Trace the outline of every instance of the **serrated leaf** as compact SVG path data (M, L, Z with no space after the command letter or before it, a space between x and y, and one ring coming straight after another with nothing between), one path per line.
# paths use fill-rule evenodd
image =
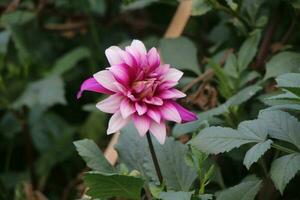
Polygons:
M300 122L293 116L286 112L280 111L281 110L271 111L264 110L259 113L258 119L259 118L260 119L265 123L265 127L267 127L270 137L286 141L291 143L295 145L300 149L300 136L299 132L300 128Z
M243 164L249 169L252 164L258 161L259 158L269 149L270 149L271 145L274 142L271 140L267 140L267 141L259 143L250 148L247 152L244 158Z
M278 54L277 54L271 58L271 59L266 65L266 73L264 78L265 80L272 77L275 77L282 74L290 72L299 72L300 68L300 55L299 53L291 52L282 52Z
M193 193L194 192L183 192L181 191L177 192L173 191L170 191L166 192L162 192L159 194L159 198L163 200L190 200Z
M246 181L241 183L237 185L217 193L217 197L216 200L254 200L261 186L262 181L258 180L254 180L256 181Z
M284 88L298 96L300 99L300 73L289 73L281 75L276 78L277 86L281 88Z
M147 141L145 137L140 137L136 129L133 124L134 123L130 123L130 124L121 130L121 133L118 142L115 146L115 147L118 152L120 159L121 162L125 164L129 169L130 170L138 170L145 179L147 182L149 179L146 174L146 170L143 164L147 161L145 160L150 160L151 162L151 157Z
M272 110L276 110L291 111L300 111L300 104L283 104L281 105L277 105L270 107L266 109L265 110L265 111Z
M251 143L256 143L261 141L255 137L253 138L244 134L241 134L236 130L230 128L218 127L210 127L203 130L194 138L189 142L190 144L199 150L207 153L218 154L218 153L227 152L244 144Z
M205 0L192 0L192 15L194 16L198 16L203 15L209 11L214 7L212 5L209 1Z
M77 63L81 60L90 56L90 53L88 49L84 47L79 47L75 49L74 49L67 53L57 60L55 64L51 73L55 75L60 75L64 73L72 68L76 66Z
M91 196L93 198L104 198L119 197L123 197L131 199L138 200L141 198L141 190L143 186L144 182L141 178L130 176L114 174L105 174L98 172L89 172L84 175L84 180L88 188L87 195Z
M172 39L162 39L160 42L160 51L162 58L164 62L170 64L174 67L183 70L190 70L198 74L200 73L199 67L198 66L197 55L197 51L196 47L193 42L188 39L184 37L178 37L180 38Z
M41 79L37 81L33 82L28 85L26 89L23 93L17 100L14 104L14 108L15 107L27 106L31 108L37 106L41 106L50 107L56 104L65 104L66 102L65 96L64 85L63 81L60 77L56 76L52 76L44 79Z
M84 140L81 140L73 142L73 143L76 147L76 149L78 153L85 161L88 167L89 167L93 170L96 170L102 172L110 173L114 172L114 169L113 168L107 160L99 149L97 145L91 140L87 139L82 139Z
M172 138L168 137L164 145L160 145L156 140L153 141L155 149L164 180L168 189L178 191L189 191L190 188L197 176L195 169L193 169L185 163L185 156L187 152L187 146L180 143ZM153 165L153 160L146 160L145 166L147 169L147 173L154 181L155 179L158 183L158 179Z
M239 70L239 72L241 72L245 70L253 59L257 51L257 47L260 40L261 34L262 33L258 30L255 31L255 32L251 34L249 38L243 43L237 55L237 59Z
M273 161L270 171L271 177L277 189L278 189L282 194L286 186L290 181L296 174L300 169L300 153L293 153L295 154L291 154L284 156L283 156Z

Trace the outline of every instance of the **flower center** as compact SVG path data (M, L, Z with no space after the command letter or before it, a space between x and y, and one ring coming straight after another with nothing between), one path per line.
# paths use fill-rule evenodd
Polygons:
M157 79L155 78L149 78L149 79L137 81L135 81L132 85L133 94L136 98L141 99L145 98L146 97L152 97L154 94L156 90L158 83Z

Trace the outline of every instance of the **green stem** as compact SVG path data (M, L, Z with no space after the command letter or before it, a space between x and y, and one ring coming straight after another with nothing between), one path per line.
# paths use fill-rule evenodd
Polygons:
M150 151L152 158L155 168L160 184L163 185L163 178L160 167L159 166L158 160L155 152L154 147L152 142L150 133L148 131L147 134L147 139L149 146Z
M281 151L289 154L296 153L297 153L297 152L293 150L286 147L284 147L280 145L274 143L270 145L272 146L272 147Z

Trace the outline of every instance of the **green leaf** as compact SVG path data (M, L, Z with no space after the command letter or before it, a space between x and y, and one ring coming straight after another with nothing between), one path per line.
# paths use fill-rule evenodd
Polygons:
M217 193L217 197L216 200L254 200L255 198L255 197L260 189L262 181L260 180L255 180L253 181L246 181L241 183L237 185Z
M231 9L235 11L237 10L238 6L239 5L232 0L226 0L226 2Z
M240 87L244 87L247 83L257 78L260 78L261 76L258 72L254 71L248 72L246 70L246 73L241 75L240 80Z
M211 3L209 2L211 1L203 0L192 0L192 15L194 16L198 16L203 15L209 11L212 10L213 7Z
M172 65L172 66L182 70L190 70L196 73L197 74L201 73L200 72L198 65L197 56L197 51L196 47L193 43L193 42L188 39L184 37L178 37L180 38L172 39L162 39L160 43L160 50L162 58L164 62Z
M243 44L240 49L237 56L238 60L237 63L238 61L239 72L241 72L245 70L253 59L257 51L257 47L259 43L261 35L261 31L257 30L250 35L250 36Z
M270 137L286 141L291 143L295 145L300 149L300 136L299 132L300 128L300 122L293 116L286 112L280 111L281 110L272 111L268 111L264 110L259 113L259 114L258 118L262 120L268 130L268 135L269 133Z
M129 169L130 170L138 170L147 182L149 181L149 177L147 176L146 171L144 164L146 160L148 160L152 161L147 141L145 137L140 137L136 129L133 124L134 123L130 123L130 124L121 130L121 133L117 144L115 147L118 152L120 159L121 162L125 164Z
M126 5L123 4L122 6L122 10L125 11L133 10L138 9L140 9L150 5L153 3L160 1L158 0L136 0L132 1L132 3L129 3Z
M91 196L93 198L101 198L122 197L137 200L141 199L141 190L144 184L144 181L140 178L130 176L114 174L105 174L98 172L89 172L84 175L84 180L88 188L87 195Z
M267 150L271 148L271 144L274 142L271 140L266 140L268 141L258 143L248 150L244 158L243 164L249 169L252 164L258 161L258 160Z
M168 189L178 191L189 191L190 188L195 179L196 179L197 175L196 171L185 163L185 156L187 152L187 146L179 142L174 140L174 138L168 137L164 145L160 145L157 141L153 139L155 151L157 156L164 180ZM150 177L158 182L158 180L153 164L153 160L146 160L145 166L147 169L147 173Z
M238 65L237 60L237 56L236 58L235 54L230 54L227 59L224 67L224 70L227 74L228 75L234 78L238 78L239 76Z
M35 13L29 11L17 10L13 12L9 12L2 15L0 21L2 23L5 25L21 25L26 23L30 21L36 16Z
M281 75L276 78L277 86L281 88L283 88L295 94L300 98L300 73L289 73Z
M286 186L290 181L296 174L300 169L300 154L298 153L293 153L295 154L291 154L284 156L283 156L273 161L270 171L271 177L277 189L278 189L282 194Z
M93 13L98 14L104 14L106 8L106 4L104 0L88 0L90 7L90 9Z
M94 170L102 172L110 173L114 172L114 169L106 159L102 153L99 149L97 145L91 140L87 139L82 139L84 140L81 140L73 142L73 143L76 147L76 149L81 157L84 159L87 164L87 166Z
M77 63L81 60L90 56L90 53L88 49L84 47L79 47L67 53L57 60L53 68L52 73L52 74L57 75L61 75L71 69L76 66Z
M251 85L241 90L236 94L227 100L224 105L228 107L230 106L239 105L245 102L255 95L258 92L262 89L262 87L257 85Z
M282 52L278 54L277 54L271 58L271 59L266 65L266 73L264 78L265 80L272 77L275 77L282 74L290 72L299 72L300 66L300 55L299 53L291 52Z
M159 194L159 198L163 200L190 200L193 193L194 192L181 192L183 191L177 192L173 191L170 191L166 192L162 192Z
M0 34L0 54L5 54L7 51L8 42L9 42L11 34L8 30L4 30L6 31L1 31Z
M23 93L17 100L14 104L15 107L27 106L31 108L39 105L40 106L50 107L56 104L65 104L66 102L65 96L64 85L63 80L59 77L55 76L51 76L44 79L41 79L37 81L33 82L28 85L26 89Z

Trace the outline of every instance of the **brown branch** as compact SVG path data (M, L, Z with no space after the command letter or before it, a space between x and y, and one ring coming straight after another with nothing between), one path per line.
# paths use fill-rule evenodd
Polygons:
M280 5L279 4L278 8L275 13L271 19L272 19L269 24L265 33L260 47L259 46L259 51L257 55L255 63L252 66L253 69L258 69L262 70L268 56L272 41L273 36L276 30L278 25L281 18L281 13L282 13L281 9L282 9Z

